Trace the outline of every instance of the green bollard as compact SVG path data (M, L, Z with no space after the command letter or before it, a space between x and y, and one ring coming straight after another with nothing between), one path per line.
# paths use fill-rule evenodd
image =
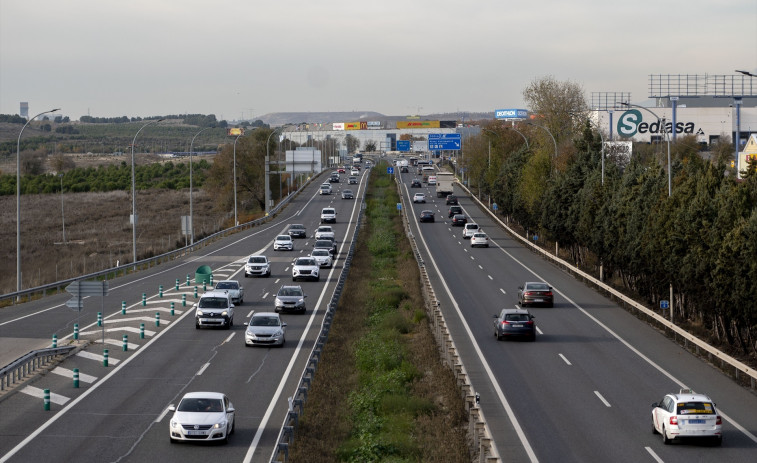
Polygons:
M198 288L195 284L194 291L194 298L197 298L198 296Z
M209 282L212 287L213 285L213 277L212 272L209 276Z
M145 327L144 323L141 323L140 326L140 339L144 339L145 337L145 332L144 334Z
M125 315L126 313L126 301L122 301L121 307L121 311L122 315Z
M104 367L108 367L109 351L108 349L104 349L103 358L103 365Z
M163 298L163 285L159 285L159 297L162 298Z
M143 293L142 296L142 305L145 306L146 306L146 293Z
M170 313L172 317L173 315L174 317L175 313L174 309L175 305L173 301L170 304Z
M98 312L97 318L97 322L98 326L102 326L103 322L102 317L102 312Z
M73 371L73 387L75 388L79 388L79 370L78 368L74 368Z
M186 294L182 294L182 306L186 307Z
M52 348L57 348L57 334L54 334L52 337Z
M189 287L191 285L190 280L190 274L187 274L186 281L186 286Z
M179 280L177 277L175 284L175 290L178 291L179 289Z
M124 334L122 338L123 342L122 348L124 352L127 352L128 350L128 338L127 334Z
M156 312L155 317L155 326L158 327L160 326L160 313L158 312Z
M79 338L79 326L77 322L74 326L73 338L74 340L78 340Z
M207 290L207 284L204 280L203 282L203 291L206 292Z
M44 399L43 397L44 403L44 410L49 412L50 408L50 390L48 389L44 389Z

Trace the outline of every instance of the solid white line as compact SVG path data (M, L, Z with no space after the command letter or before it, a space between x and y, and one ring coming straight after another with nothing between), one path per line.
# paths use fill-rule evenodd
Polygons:
M50 372L62 376L67 377L73 380L73 370L68 369L61 367L56 367ZM80 381L87 383L91 383L95 382L98 378L94 376L86 374L80 372L79 377Z
M604 403L607 408L611 407L611 405L609 403L598 391L594 391L595 395Z
M201 376L206 369L210 366L210 363L205 363L199 370L196 374L196 376Z
M20 391L28 395L42 399L44 398L44 390L36 387L28 386ZM70 399L70 398L51 392L50 393L50 402L60 405L65 405Z
M107 344L117 346L122 348L123 344L123 340L121 339L115 339L107 338L103 341ZM140 346L140 345L128 342L127 341L127 346L129 350L137 350Z
M127 309L127 314L147 312L151 312L160 311L170 313L170 303L168 308L161 307L157 307L144 309ZM128 319L109 319L104 322L107 323L114 323L127 320ZM179 314L183 313L183 310L174 309L175 314ZM180 304L181 301L176 301Z
M649 447L645 447L645 448L650 455L654 458L657 463L664 463L664 461Z
M558 354L567 365L572 365L570 361L561 353L559 354Z

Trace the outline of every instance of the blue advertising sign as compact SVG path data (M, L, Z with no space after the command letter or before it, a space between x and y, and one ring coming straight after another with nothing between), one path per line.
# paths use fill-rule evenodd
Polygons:
M397 140L396 144L397 150L398 151L402 152L406 152L410 151L410 144L411 144L410 140Z
M496 119L528 119L528 111L525 109L495 109L495 115Z
M428 134L428 148L430 151L443 150L461 150L461 135L456 133L434 134Z

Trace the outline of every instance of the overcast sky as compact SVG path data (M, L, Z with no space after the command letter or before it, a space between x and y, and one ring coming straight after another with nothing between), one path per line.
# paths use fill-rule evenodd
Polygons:
M647 101L650 74L733 74L737 68L757 73L757 0L544 0L540 1L470 0L231 1L221 0L0 0L0 114L18 114L20 101L28 101L30 116L55 107L74 120L86 114L103 117L203 113L230 120L284 111L376 111L389 115L524 108L522 92L529 83L546 76L581 84L588 98L592 92L630 92L634 102Z

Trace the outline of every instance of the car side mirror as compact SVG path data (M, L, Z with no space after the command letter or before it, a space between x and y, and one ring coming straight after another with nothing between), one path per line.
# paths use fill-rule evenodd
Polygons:
M198 305L196 302L194 305L193 303L193 309L196 309Z
M176 410L176 406L173 404L172 404L168 406L168 410L172 412L175 412Z
M523 286L519 286L518 289L522 290L523 288Z
M659 406L660 405L656 402L654 403L652 403L651 407L654 408L658 408Z
M234 303L230 304L230 308L234 308L236 306L233 304Z
M287 323L281 323L283 324L280 326L285 327L287 326Z
M497 319L495 318L498 318L498 316L499 315L495 314L494 313L493 318Z
M243 325L245 326L249 326L249 323L248 322L244 322Z
M232 406L228 408L227 409L227 413L233 413L235 412L235 408Z

